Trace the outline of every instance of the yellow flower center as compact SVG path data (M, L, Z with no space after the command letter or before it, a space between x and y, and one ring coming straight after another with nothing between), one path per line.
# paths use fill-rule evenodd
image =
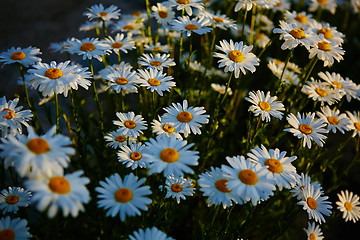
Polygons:
M260 33L256 33L255 36L256 39L261 39L259 40L264 39L264 34Z
M128 81L126 78L120 77L116 79L116 83L120 85L125 85L129 82Z
M10 195L5 198L5 202L10 205L13 205L17 203L19 199L20 198L16 195Z
M96 48L94 44L90 42L86 42L82 44L80 48L80 50L86 52L95 50Z
M141 160L142 156L141 153L137 152L132 152L130 155L130 159L134 160L132 161L137 161Z
M120 48L124 45L120 42L114 42L112 45L113 48Z
M50 178L48 185L51 191L58 194L66 194L70 192L71 188L71 186L69 182L66 178L59 176L54 177Z
M153 51L161 51L163 49L160 47L153 47Z
M171 187L171 191L177 193L182 191L182 186L180 184L174 183L176 184L172 184Z
M159 61L155 60L153 61L151 61L150 64L152 66L160 66L163 64Z
M107 13L105 12L101 12L99 13L101 17L106 16L107 16Z
M278 159L270 158L268 159L264 162L264 165L268 166L268 170L273 173L282 173L283 171L283 167L281 163Z
M50 68L46 70L44 75L48 78L51 79L57 79L63 76L63 72L60 69L56 68Z
M331 47L329 43L325 41L321 41L323 42L319 42L318 45L318 49L325 51L330 51L331 49Z
M328 122L332 125L337 125L339 122L338 118L333 116L328 116L330 117L327 117Z
M328 95L326 91L326 90L320 88L316 88L315 91L318 95L322 97L326 97Z
M188 0L176 0L176 3L181 4L188 4L191 2Z
M126 120L124 123L125 127L129 129L134 129L136 127L136 123L132 120Z
M0 240L14 240L15 238L15 232L11 229L4 229L0 231Z
M351 211L353 207L351 203L349 202L345 202L344 206L347 211Z
M167 11L161 10L158 12L158 14L160 17L161 18L167 18L168 14Z
M115 142L116 141L121 143L125 141L127 139L122 135L118 136L115 138Z
M11 60L21 60L25 58L26 56L26 54L21 51L16 51L18 52L13 52L10 57Z
M193 118L192 114L190 112L186 111L184 111L180 112L177 116L177 120L180 122L186 123L190 122Z
M172 163L178 161L179 157L179 155L178 151L172 148L164 148L160 153L160 159L163 161L168 163Z
M197 25L193 24L187 24L185 27L186 30L190 31L197 30L198 29Z
M275 4L275 7L279 7L283 4L280 2L279 2Z
M256 173L253 171L249 169L244 169L246 170L241 170L238 174L238 178L239 178L241 182L247 185L254 185L258 182L258 178Z
M224 22L222 18L218 17L213 17L213 20L218 23L223 22Z
M134 30L135 29L133 25L126 25L122 28L125 30Z
M317 208L317 203L315 199L311 197L308 197L307 200L307 204L309 207L309 208L313 210Z
M312 240L316 240L316 237L314 233L310 233L309 235L309 239Z
M298 39L302 39L306 38L306 36L305 32L301 29L294 29L289 32L294 38Z
M117 202L122 203L126 203L131 201L133 197L133 194L131 190L127 188L120 188L114 193L114 197Z
M336 86L336 88L342 88L342 84L337 81L332 81L332 84Z
M307 135L312 133L312 127L310 125L306 124L301 124L299 127L299 131L302 132L302 133Z
M330 29L326 28L322 28L317 31L318 36L319 34L323 34L326 40L327 39L331 39L332 37L332 33Z
M159 86L161 83L158 79L152 78L148 80L148 83L152 86Z
M8 120L12 119L15 115L14 111L12 111L12 110L8 108L4 108L2 111L2 112L7 111L9 112L5 115L3 116L2 117L2 118L6 118Z
M30 140L26 143L27 148L33 153L38 155L46 153L50 151L50 147L47 141L41 138L34 138Z
M354 125L355 129L358 131L360 131L360 122L355 122Z
M131 13L132 16L136 16L137 17L141 16L141 12L137 11L135 11Z
M226 183L229 181L226 179L220 179L216 181L215 184L216 189L221 192L225 193L229 193L232 191L228 189L226 185Z
M320 5L327 6L327 0L317 0L317 1Z
M228 56L232 61L237 62L242 62L244 61L244 57L243 53L237 50L233 50L229 52L228 55Z
M71 47L71 45L67 44L65 45L64 45L60 48L64 50L65 49Z
M294 18L294 19L299 22L302 23L307 23L308 20L307 19L305 15L299 14Z
M259 102L258 106L259 106L261 110L265 111L269 111L271 110L271 106L268 102L262 101L260 102Z
M162 128L163 128L164 131L168 133L171 133L175 131L175 127L174 129L173 125L166 123L165 123Z

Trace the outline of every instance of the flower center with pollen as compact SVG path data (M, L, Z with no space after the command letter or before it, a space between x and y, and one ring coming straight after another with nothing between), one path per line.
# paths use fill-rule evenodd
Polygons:
M70 192L71 188L71 186L69 182L66 178L59 176L54 177L50 178L48 185L51 191L58 194L66 194Z
M105 12L101 12L99 13L101 17L106 16L107 16L107 13Z
M336 86L336 88L342 88L342 84L337 81L332 81L332 84Z
M126 78L120 77L116 79L116 83L120 85L125 85L129 82L128 81Z
M224 22L222 18L218 17L213 17L213 20L218 23Z
M12 110L8 108L4 108L2 111L2 112L7 111L9 112L5 115L3 116L2 117L2 118L6 118L8 120L12 119L15 115L14 111L12 111Z
M150 64L152 66L160 66L163 64L159 61L155 60L153 61L151 61Z
M322 97L326 97L328 95L326 91L326 90L320 88L316 88L315 91L318 95Z
M132 120L126 120L124 123L125 127L129 129L134 129L136 127L136 123Z
M298 14L294 19L299 22L302 23L307 23L308 21L306 17L307 16L301 15L303 14Z
M184 111L180 112L177 116L177 120L180 122L186 123L190 122L193 118L192 114L190 112L186 111Z
M355 122L354 125L355 129L358 131L360 131L360 122Z
M158 79L152 78L148 80L148 83L152 86L159 86L161 83Z
M179 184L175 184L177 183L171 185L171 191L177 193L182 191L182 186Z
M225 193L229 193L232 191L228 189L226 185L226 183L229 181L226 179L220 179L216 181L215 184L216 189L221 192Z
M298 39L302 39L306 38L306 36L305 32L301 29L294 29L290 31L289 34L291 34L294 38Z
M1 230L0 231L0 240L14 240L15 238L15 232L11 229L3 229Z
M10 195L5 198L5 202L10 205L13 205L17 203L19 199L19 197L15 195Z
M125 30L134 30L135 29L133 25L126 25L122 28Z
M86 42L82 44L80 48L80 50L86 52L95 50L96 48L94 44L90 42Z
M161 51L163 49L160 47L153 47L153 51Z
M246 170L241 170L238 174L238 178L239 178L241 182L247 185L254 185L258 182L258 178L256 173L253 171L249 169L244 169Z
M312 240L316 240L316 237L314 233L310 233L309 235L309 239Z
M317 208L317 203L315 199L311 197L308 197L307 200L307 204L309 207L309 208L313 210Z
M323 34L326 40L327 39L331 39L332 37L332 33L330 29L326 28L322 28L317 31L318 36L319 34Z
M260 101L262 102L259 102L258 106L259 106L261 110L266 111L270 111L271 109L271 105L268 103L264 101Z
M132 152L130 155L130 159L134 161L138 161L141 160L142 156L141 153L137 152Z
M327 6L327 0L317 0L318 3L323 6Z
M281 163L278 159L270 158L268 159L264 162L264 165L268 166L268 170L273 173L282 173L283 171L283 167Z
M168 133L171 133L175 131L175 129L173 125L171 124L165 123L162 128L163 128L164 131Z
M131 201L133 197L133 194L131 190L127 188L120 188L114 193L114 197L117 202L122 203L126 203Z
M176 0L176 3L181 4L188 4L191 2L188 0Z
M325 41L321 41L323 42L319 42L318 45L318 49L325 51L330 51L331 49L331 47L329 43Z
M124 45L120 42L114 42L112 45L113 48L120 48Z
M127 139L122 135L118 136L115 138L115 142L116 141L121 143L125 141Z
M167 11L161 10L158 12L158 14L160 17L161 18L167 18L168 14Z
M327 117L328 122L332 125L337 125L339 122L338 118L333 116L328 116L330 117Z
M11 60L21 60L25 58L26 56L26 54L21 51L16 51L18 52L13 52L10 57Z
M179 157L179 155L178 151L172 148L164 148L160 153L160 159L163 161L168 163L172 163L178 161Z
M232 61L237 62L242 62L244 61L244 57L243 53L237 50L233 50L229 52L228 55L228 56Z
M198 29L197 25L193 24L187 24L184 28L189 31L197 30Z
M351 211L353 208L352 204L349 202L345 202L344 206L347 211Z
M38 155L41 154L46 153L50 151L50 147L47 141L41 138L34 138L30 140L26 143L27 148L33 153Z
M50 68L46 70L44 75L48 78L51 79L57 79L63 76L63 72L60 69L56 68Z
M302 133L307 135L312 133L312 127L307 124L301 124L299 127L300 132L302 132Z

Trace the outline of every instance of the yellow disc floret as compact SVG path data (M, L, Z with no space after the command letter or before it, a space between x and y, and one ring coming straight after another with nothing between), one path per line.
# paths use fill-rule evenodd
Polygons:
M299 131L302 132L302 133L307 135L312 133L312 127L310 125L306 124L301 124L299 127Z
M351 211L353 208L352 204L349 202L345 202L344 206L347 211Z
M46 153L50 151L50 147L47 141L42 138L34 138L30 140L26 143L27 148L33 153L38 155Z
M225 193L229 193L232 191L228 189L226 185L226 183L229 181L226 179L220 179L216 181L215 184L216 189L221 192Z
M148 83L152 86L159 86L161 83L158 79L152 78L148 80Z
M324 41L322 41L318 43L318 49L325 51L329 51L331 50L331 46L328 42Z
M160 66L163 64L159 61L155 60L153 61L151 61L150 64L152 66Z
M14 240L15 238L15 232L11 229L3 229L1 230L0 231L0 240Z
M309 208L313 210L317 208L317 203L315 199L311 197L308 197L306 203L307 201L307 206L308 204Z
M189 31L193 31L198 29L198 26L194 24L187 24L184 28Z
M174 125L166 123L165 123L162 128L163 128L164 131L168 133L171 133L175 131Z
M137 152L132 152L130 155L130 159L134 161L138 161L142 159L142 157L141 153Z
M305 32L301 29L294 29L290 31L289 34L293 36L294 38L298 39L302 39L306 38L306 36Z
M48 185L51 191L58 194L66 194L70 192L71 188L71 186L68 180L64 177L61 176L58 176L50 178Z
M317 31L318 36L319 34L323 34L325 39L331 39L332 37L332 33L330 29L326 28L322 28Z
M19 201L19 197L16 195L9 195L5 198L5 202L10 205L14 205L15 204Z
M63 72L60 69L56 68L50 68L46 70L44 75L48 78L51 79L57 79L63 76Z
M107 13L105 12L100 12L99 15L102 16L100 17L107 16Z
M244 56L242 52L238 50L233 50L229 52L228 55L228 56L232 61L237 62L243 62L244 60Z
M12 111L12 110L8 108L4 108L2 111L2 112L7 111L9 112L5 115L3 116L2 117L2 118L6 118L8 120L12 119L15 115L14 111Z
M114 197L117 202L122 203L126 203L131 201L133 197L133 194L131 190L127 188L120 188L114 193Z
M283 167L281 163L278 159L271 158L267 159L264 163L264 165L268 166L268 170L273 173L278 173L278 174L283 172Z
M179 155L178 151L172 148L164 148L160 153L160 159L165 162L168 163L170 163L178 161L179 157Z
M161 10L158 12L158 14L160 17L161 18L167 18L168 14L167 11Z
M190 112L186 111L184 111L180 112L177 116L177 119L179 122L186 123L190 122L193 118L192 114Z
M326 92L327 91L321 88L316 88L315 91L318 95L322 97L325 97L329 94Z
M253 171L249 169L244 169L246 170L241 170L238 174L238 178L239 178L241 182L247 185L254 185L258 182L258 178L256 173Z
M13 52L10 57L11 60L21 60L25 58L26 56L26 54L21 51L15 51L17 52Z
M355 129L358 131L360 131L360 122L355 122L354 125Z
M213 20L218 23L224 22L224 20L222 18L218 17L213 17Z
M122 28L125 30L133 30L136 28L132 25L126 25Z
M172 184L171 187L171 191L177 193L182 191L182 186L180 184L174 183L176 184Z
M133 129L137 126L136 125L135 121L131 120L126 120L124 123L125 127L129 129Z
M259 102L258 106L259 106L261 110L265 111L269 111L271 110L271 106L268 102L262 101L260 102Z
M342 84L337 81L332 81L332 84L336 86L336 88L342 88Z
M302 23L307 23L308 21L305 15L299 14L294 18L294 19L299 22Z
M188 4L191 2L188 0L176 0L176 3L181 4Z
M121 143L122 142L126 141L126 138L122 135L120 135L116 137L115 140L116 141Z
M86 42L82 44L80 48L80 50L85 52L92 51L96 49L96 47L93 43L89 42Z
M328 2L327 4L327 0L317 0L318 3L323 6L327 6Z
M125 85L129 82L128 81L126 78L120 77L118 78L117 78L115 82L120 85Z
M327 117L328 122L332 125L338 125L339 121L337 117L332 116L328 116L330 117Z
M120 48L124 45L120 42L114 42L112 45L113 48Z

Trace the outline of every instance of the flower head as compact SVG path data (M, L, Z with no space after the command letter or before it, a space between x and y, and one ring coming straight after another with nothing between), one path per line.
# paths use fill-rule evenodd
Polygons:
M24 240L32 238L32 236L29 232L29 227L27 226L28 222L24 219L16 218L13 219L8 216L7 216L0 219L0 234L1 238L5 240L10 239L18 240L19 239Z
M41 61L41 59L35 55L41 54L40 49L33 47L28 47L23 49L19 47L15 48L16 47L12 47L6 52L4 52L0 53L0 62L4 62L4 64L21 63L24 67L28 67L40 61Z
M167 76L166 73L161 72L163 71L157 71L159 70L151 68L143 70L139 69L138 74L139 78L137 82L140 86L145 87L151 91L152 92L156 91L160 96L163 96L163 92L166 91L170 92L170 88L174 87L177 85L176 84L173 80L173 76Z
M114 125L121 127L116 131L120 134L125 134L123 135L127 136L137 137L144 132L141 131L147 129L147 123L142 119L144 118L140 115L135 115L135 113L134 112L130 112L126 113L117 112L116 115L118 117L120 121L113 121Z
M186 32L187 37L191 36L192 32L196 33L200 35L204 34L211 31L211 28L207 26L209 26L209 20L205 18L195 18L191 19L187 16L182 16L184 17L179 17L172 23L172 27L175 31L182 32Z
M28 206L30 202L30 197L33 195L29 191L23 188L19 187L8 187L8 191L7 189L3 189L0 194L0 209L2 209L3 213L4 214L8 212L18 213L19 207L26 207Z
M173 59L168 57L170 57L170 54L165 54L161 55L158 53L154 55L152 54L143 54L139 59L138 64L148 68L148 69L153 68L158 70L162 72L163 68L167 68L176 65Z
M110 50L109 46L103 41L98 40L94 38L86 38L82 40L74 39L73 41L69 41L70 46L71 45L68 49L71 54L75 54L75 53L81 56L82 55L83 56L83 60L95 58L99 60L101 63L102 59L102 56L107 54Z
M338 210L339 210L344 213L343 214L343 218L346 222L349 221L357 222L360 218L360 207L359 196L350 192L347 190L341 192L341 194L338 193L337 195L339 199L340 200L336 202Z
M185 10L188 15L190 16L194 13L193 12L192 8L196 8L199 10L203 10L204 8L204 6L201 0L168 0L163 3L166 7L176 7L176 8L178 11Z
M120 50L121 51L125 53L128 53L128 50L131 50L136 48L135 45L135 43L130 36L129 36L125 38L125 35L123 34L118 33L114 38L110 36L109 36L105 39L105 43L108 45L111 50L117 54L120 54Z
M129 240L175 240L172 238L167 236L166 234L155 227L151 227L153 228L140 229L136 231L134 231L132 235L129 236Z
M87 16L89 20L98 19L100 19L106 21L113 19L118 19L120 15L120 8L119 10L116 6L112 5L107 8L103 8L105 7L101 4L97 5L94 5L89 8L88 7L88 12L85 12L83 15Z
M175 198L178 204L180 203L180 199L186 200L186 196L192 196L194 193L194 189L192 180L187 179L183 177L176 177L173 175L171 175L166 178L165 187L167 192L165 198L171 198L169 197Z
M119 162L120 162L126 165L126 167L130 168L133 170L137 168L138 167L143 168L147 167L148 163L145 158L143 158L144 151L145 147L146 146L140 143L130 143L129 146L123 144L117 154Z
M308 238L306 239L313 240L322 240L324 237L323 238L321 230L318 224L317 226L314 221L312 224L309 221L308 224L308 228L304 228L304 230L306 233Z

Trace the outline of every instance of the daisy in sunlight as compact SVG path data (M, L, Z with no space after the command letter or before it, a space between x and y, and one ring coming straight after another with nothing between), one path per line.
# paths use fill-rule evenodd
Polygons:
M173 123L163 123L161 122L161 118L162 117L158 116L158 120L154 119L151 124L152 125L152 129L155 134L158 135L164 134L169 137L175 136L177 138L182 139L182 137L180 133L175 131L176 129Z
M157 4L151 7L153 8L151 8L153 12L150 14L155 18L158 23L164 26L169 25L172 23L175 17L175 12L170 8L165 6L161 3L155 3Z
M186 34L189 38L193 32L197 34L202 35L206 33L211 31L211 30L210 26L209 28L210 22L208 19L204 18L194 18L190 19L188 16L178 17L172 24L172 26L173 30L177 31L182 33L182 32L186 33Z
M193 196L194 192L194 190L193 183L191 179L187 179L183 177L176 177L173 175L171 175L166 178L165 186L166 190L166 194L165 198L175 198L178 204L179 204L181 199L185 200L187 196Z
M176 10L180 11L182 10L186 11L187 15L192 16L193 12L192 8L195 8L199 10L203 10L204 9L204 5L201 0L168 0L162 3L167 7L176 7Z
M336 202L338 210L339 210L344 213L343 214L343 218L346 222L349 221L353 221L355 224L360 218L360 207L359 196L347 190L341 192L341 194L338 193L337 195L339 199L340 200Z
M138 64L148 69L153 68L158 70L162 72L163 68L167 68L173 66L177 65L176 64L172 58L170 58L170 54L164 54L162 55L158 53L154 55L152 54L142 54L139 59Z
M344 55L345 51L343 50L341 46L337 46L332 44L327 40L322 37L320 37L320 41L318 42L309 49L309 59L312 59L315 55L320 61L321 59L324 63L324 67L331 66L333 65L335 59L338 63L339 62L343 59L342 55Z
M138 78L137 82L140 86L145 87L151 91L152 92L156 91L160 96L163 96L163 92L167 91L169 93L171 88L176 86L176 82L170 80L175 79L171 76L167 76L167 74L157 70L158 69L149 68L151 69L143 69L145 70L138 69Z
M4 52L0 53L0 62L4 62L4 64L21 63L24 67L28 67L42 60L40 59L42 58L37 57L37 55L41 54L40 49L33 47L22 48L18 47L17 48L13 47L12 47L6 52Z
M72 45L68 49L71 54L76 54L82 56L83 56L83 60L95 58L101 62L102 62L102 56L106 55L109 53L110 49L108 45L103 41L95 38L86 38L82 40L76 39L69 41L69 45Z
M119 163L120 162L125 165L126 165L127 168L131 168L133 170L139 167L140 168L144 168L148 165L146 160L143 157L144 150L146 146L140 143L130 143L129 145L125 145L121 146L119 151L117 153Z
M115 120L114 119L113 124L119 126L119 129L117 130L119 134L123 134L126 136L131 136L135 138L138 136L144 132L141 131L147 129L147 124L143 117L140 115L135 115L135 113L134 112L130 112L126 113L117 112L116 115L119 119L120 121Z
M348 125L350 125L350 119L346 116L345 112L340 114L340 110L334 108L332 111L329 106L324 106L326 107L321 107L321 112L318 111L317 114L319 118L324 120L324 122L328 124L327 129L335 134L338 130L339 131L343 134L345 134L345 131L349 131Z
M322 236L323 234L318 224L317 226L314 221L313 223L308 222L308 228L304 228L304 230L306 233L308 238L306 239L311 240L321 240L325 237Z
M97 5L94 5L89 8L88 7L88 12L85 12L83 15L88 17L89 20L98 19L105 20L103 21L108 21L112 19L119 19L120 13L120 8L119 10L116 6L112 5L107 8L103 8L105 7L101 4Z
M105 43L108 44L109 48L114 52L117 54L120 54L120 50L121 51L125 53L128 53L128 50L131 50L137 48L135 47L135 43L130 36L126 37L124 36L126 35L118 33L114 38L110 36L109 36L105 39Z
M111 131L113 132L109 132L104 138L107 143L108 141L107 146L109 146L112 148L117 149L124 145L125 145L137 142L136 141L136 139L134 137L130 136L126 136L122 134L121 134L117 131Z
M350 119L350 124L348 126L349 129L354 131L352 137L355 137L356 135L360 136L360 112L358 111L353 111L353 113L349 112L351 111L346 111L347 114Z

